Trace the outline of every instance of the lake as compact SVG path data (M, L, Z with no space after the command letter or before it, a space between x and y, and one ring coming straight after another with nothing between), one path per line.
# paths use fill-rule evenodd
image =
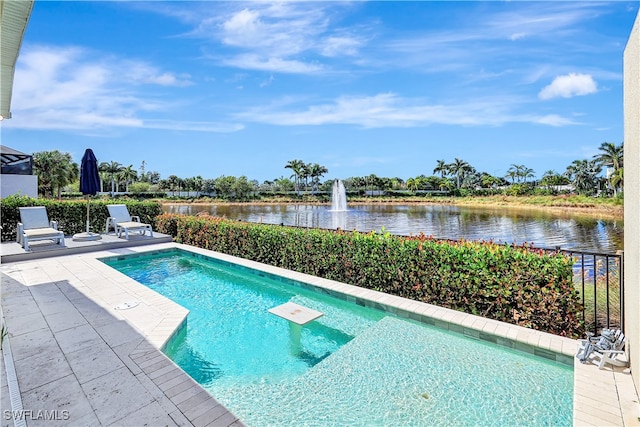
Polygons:
M206 212L212 215L237 220L303 227L355 230L364 232L384 230L397 235L415 235L421 233L438 238L476 240L491 240L503 243L530 243L537 247L560 247L564 249L610 253L623 249L623 220L600 219L585 215L558 213L526 208L499 208L440 205L399 205L387 204L349 205L347 212L332 212L329 206L282 204L270 205L248 204L171 204L163 205L164 212L194 215L199 212Z

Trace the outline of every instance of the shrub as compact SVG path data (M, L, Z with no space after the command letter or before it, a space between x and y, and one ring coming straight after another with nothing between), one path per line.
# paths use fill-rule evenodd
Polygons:
M533 193L533 188L530 184L526 183L517 183L511 185L507 187L503 190L503 194L509 196L519 196L528 195Z
M584 329L580 314L582 307L572 282L572 260L560 254L547 254L531 248L497 244L489 242L442 242L424 236L404 237L385 234L300 229L273 225L238 222L214 217L201 217L164 214L157 218L157 231L175 236L175 241L280 267L408 298L564 336L577 337Z
M135 182L129 185L129 191L135 195L142 193L150 192L149 191L151 186L149 183L143 182Z

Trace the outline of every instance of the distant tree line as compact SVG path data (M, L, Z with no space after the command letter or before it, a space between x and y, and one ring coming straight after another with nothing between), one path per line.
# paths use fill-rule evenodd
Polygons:
M623 142L619 145L604 141L599 148L599 153L590 159L574 160L562 174L552 170L546 171L538 181L534 170L523 165L511 164L505 176L496 176L477 170L467 162L458 158L449 163L444 160L437 160L431 175L421 175L404 180L398 177L379 177L374 174L360 177L350 177L343 180L348 191L363 194L372 191L389 191L414 193L439 191L455 195L469 195L501 192L508 195L555 194L563 190L585 195L599 195L616 196L622 194L624 184L623 161L624 153ZM103 192L117 193L122 191L136 194L157 191L178 195L184 192L211 195L222 198L244 200L256 194L270 194L293 193L297 195L331 191L332 180L322 182L321 178L328 173L328 168L317 163L307 163L297 158L288 162L284 167L293 173L288 177L283 176L260 183L245 176L223 176L213 179L206 179L200 176L181 178L173 174L163 180L158 172L147 170L145 160L137 171L132 165L125 166L115 161L100 163L99 168ZM38 178L39 193L45 197L60 197L63 191L78 191L79 166L69 154L57 150L33 153L34 171ZM600 175L606 167L606 176Z

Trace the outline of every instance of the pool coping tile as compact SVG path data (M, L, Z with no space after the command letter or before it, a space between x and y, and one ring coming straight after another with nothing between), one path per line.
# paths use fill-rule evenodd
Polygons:
M4 315L9 327L21 315L43 316L45 320L54 315L55 307L42 311L40 303L59 301L72 305L75 313L80 313L88 323L75 328L90 327L94 335L100 337L124 363L122 372L128 371L134 381L148 390L149 402L140 405L130 414L151 416L164 420L171 420L177 425L211 425L243 426L242 422L160 351L185 324L188 310L111 268L98 259L178 249L293 280L346 300L447 329L477 339L481 339L574 366L574 425L640 425L637 391L628 370L606 368L602 370L591 364L580 364L575 357L578 341L387 294L190 246L169 242L157 244L107 250L28 261L18 261L0 266L2 273L11 279L2 283L2 290L9 290L2 300ZM134 308L117 312L113 306L126 298L141 301L141 310ZM115 332L119 328L126 328L129 340L117 343L107 331ZM73 327L78 320L58 317L51 321ZM57 332L50 331L49 326L38 331L50 333L56 340L60 332L69 333L73 328ZM13 342L28 338L31 332L9 336ZM15 307L19 300L27 304L27 313ZM80 349L63 345L63 353ZM164 412L152 416L151 407ZM607 410L598 412L593 409L601 405ZM602 390L609 390L611 395L604 397ZM87 397L92 406L100 405ZM29 311L28 300L35 302Z

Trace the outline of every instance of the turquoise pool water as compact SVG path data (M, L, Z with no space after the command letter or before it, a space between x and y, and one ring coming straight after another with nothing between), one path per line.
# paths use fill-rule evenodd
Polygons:
M184 251L172 250L165 253L107 258L104 262L190 310L187 325L166 348L165 353L249 426L442 426L446 425L501 426L572 426L573 370L568 366L358 305L308 289L296 282ZM303 327L299 345L292 343L289 322L269 313L268 309L289 301L320 311L323 316Z

